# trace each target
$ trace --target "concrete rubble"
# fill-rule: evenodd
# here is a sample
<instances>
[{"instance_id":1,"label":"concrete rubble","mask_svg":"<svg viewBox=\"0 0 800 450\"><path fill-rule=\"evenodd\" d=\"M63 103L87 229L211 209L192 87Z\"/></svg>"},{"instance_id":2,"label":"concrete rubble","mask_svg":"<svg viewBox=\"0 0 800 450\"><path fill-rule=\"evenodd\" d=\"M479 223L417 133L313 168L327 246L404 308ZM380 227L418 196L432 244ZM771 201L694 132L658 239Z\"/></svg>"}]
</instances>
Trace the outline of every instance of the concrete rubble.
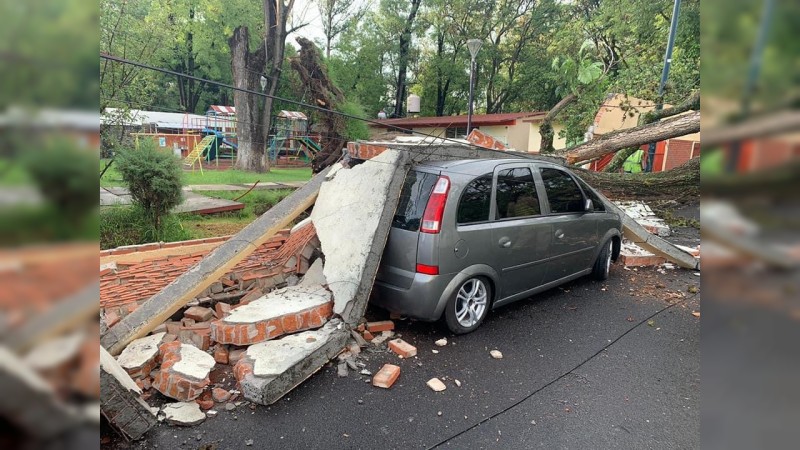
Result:
<instances>
[{"instance_id":1,"label":"concrete rubble","mask_svg":"<svg viewBox=\"0 0 800 450\"><path fill-rule=\"evenodd\" d=\"M187 426L196 425L203 422L206 418L206 413L202 412L199 405L195 402L180 402L163 405L162 411L167 422L174 425Z\"/></svg>"},{"instance_id":2,"label":"concrete rubble","mask_svg":"<svg viewBox=\"0 0 800 450\"><path fill-rule=\"evenodd\" d=\"M164 406L161 412L168 424L195 425L223 410L234 412L242 399L262 406L274 403L332 360L340 376L354 375L376 387L388 389L400 378L401 365L387 364L373 375L364 362L364 352L391 351L403 359L416 357L417 348L395 335L393 321L364 322L363 318L405 176L412 162L423 159L459 159L479 157L518 157L514 154L441 143L427 144L425 155L412 151L419 142L404 142L391 144L363 143L348 147L348 156L366 161L334 165L271 210L231 239L197 244L198 251L160 244L142 249L118 249L103 256L101 292L102 317L108 330L100 341L117 359L105 352L115 368L114 389L129 397L124 405L104 405L104 412L127 408L131 417L137 414L140 425L122 433L133 440L142 435L154 419L145 401L156 395L179 401ZM165 281L158 276L169 271L152 265L175 263L186 272ZM236 390L211 381L212 370L236 380ZM125 297L124 284L140 277L148 282L137 285L137 294ZM288 230L282 229L313 204L311 215ZM440 379L432 379L427 384L437 392L447 388ZM449 342L442 337L434 345L444 348ZM125 270L135 266L136 276L127 276ZM501 358L499 351L492 351L492 357Z\"/></svg>"}]
</instances>

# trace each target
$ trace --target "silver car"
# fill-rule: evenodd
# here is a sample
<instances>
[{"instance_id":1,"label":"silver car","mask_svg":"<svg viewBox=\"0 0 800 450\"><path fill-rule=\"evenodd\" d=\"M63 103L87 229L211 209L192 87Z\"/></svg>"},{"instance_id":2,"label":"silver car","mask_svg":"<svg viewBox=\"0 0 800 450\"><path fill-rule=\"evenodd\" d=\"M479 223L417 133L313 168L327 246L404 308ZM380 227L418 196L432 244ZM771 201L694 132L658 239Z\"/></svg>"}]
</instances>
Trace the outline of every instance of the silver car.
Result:
<instances>
[{"instance_id":1,"label":"silver car","mask_svg":"<svg viewBox=\"0 0 800 450\"><path fill-rule=\"evenodd\" d=\"M481 324L489 310L532 295L590 273L597 280L607 279L611 263L619 254L621 238L621 218L606 208L604 202L592 188L564 167L537 160L525 159L492 159L431 162L417 165L408 173L373 290L372 303L399 314L426 321L439 320L443 315L449 329L456 334L471 332Z\"/></svg>"}]
</instances>

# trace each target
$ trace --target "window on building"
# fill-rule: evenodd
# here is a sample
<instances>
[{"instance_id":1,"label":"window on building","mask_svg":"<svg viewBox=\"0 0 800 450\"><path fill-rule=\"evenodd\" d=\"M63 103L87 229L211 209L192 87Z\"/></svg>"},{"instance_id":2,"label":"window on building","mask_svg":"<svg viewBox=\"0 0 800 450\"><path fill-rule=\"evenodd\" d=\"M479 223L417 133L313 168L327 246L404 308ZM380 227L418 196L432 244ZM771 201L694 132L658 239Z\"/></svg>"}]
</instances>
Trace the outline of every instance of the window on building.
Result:
<instances>
[{"instance_id":1,"label":"window on building","mask_svg":"<svg viewBox=\"0 0 800 450\"><path fill-rule=\"evenodd\" d=\"M475 179L467 185L462 194L457 211L457 224L464 224L487 221L489 217L492 182L492 174L485 174Z\"/></svg>"},{"instance_id":2,"label":"window on building","mask_svg":"<svg viewBox=\"0 0 800 450\"><path fill-rule=\"evenodd\" d=\"M446 137L449 138L464 138L467 134L467 128L465 127L450 127L446 129Z\"/></svg>"},{"instance_id":3,"label":"window on building","mask_svg":"<svg viewBox=\"0 0 800 450\"><path fill-rule=\"evenodd\" d=\"M569 174L558 169L546 168L542 168L541 173L549 203L551 213L564 213L583 212L583 196L578 186Z\"/></svg>"},{"instance_id":4,"label":"window on building","mask_svg":"<svg viewBox=\"0 0 800 450\"><path fill-rule=\"evenodd\" d=\"M497 219L525 217L539 215L541 211L533 177L529 168L514 168L512 169L503 170L498 173L496 196Z\"/></svg>"}]
</instances>

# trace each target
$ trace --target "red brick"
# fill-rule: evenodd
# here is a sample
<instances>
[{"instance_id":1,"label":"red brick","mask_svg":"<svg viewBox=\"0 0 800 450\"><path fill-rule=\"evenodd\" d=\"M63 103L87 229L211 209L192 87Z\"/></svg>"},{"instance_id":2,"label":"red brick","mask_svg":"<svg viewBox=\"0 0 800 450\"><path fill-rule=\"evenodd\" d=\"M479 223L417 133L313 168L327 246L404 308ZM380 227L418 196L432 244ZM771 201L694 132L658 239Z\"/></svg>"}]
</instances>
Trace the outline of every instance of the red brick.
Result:
<instances>
[{"instance_id":1,"label":"red brick","mask_svg":"<svg viewBox=\"0 0 800 450\"><path fill-rule=\"evenodd\" d=\"M213 355L216 362L222 364L229 364L229 352L226 346L222 345L218 345L215 350Z\"/></svg>"},{"instance_id":2,"label":"red brick","mask_svg":"<svg viewBox=\"0 0 800 450\"><path fill-rule=\"evenodd\" d=\"M231 309L231 305L227 303L222 302L218 302L215 306L215 310L217 314L217 318L220 319L224 318L229 314L230 314Z\"/></svg>"},{"instance_id":3,"label":"red brick","mask_svg":"<svg viewBox=\"0 0 800 450\"><path fill-rule=\"evenodd\" d=\"M196 322L204 322L212 319L213 315L211 309L205 307L197 306L193 306L184 311L184 317L194 320Z\"/></svg>"},{"instance_id":4,"label":"red brick","mask_svg":"<svg viewBox=\"0 0 800 450\"><path fill-rule=\"evenodd\" d=\"M121 319L120 315L114 309L110 309L105 311L105 321L108 328L110 328L117 324Z\"/></svg>"},{"instance_id":5,"label":"red brick","mask_svg":"<svg viewBox=\"0 0 800 450\"><path fill-rule=\"evenodd\" d=\"M395 365L389 364L385 364L373 377L372 382L373 386L384 388L388 389L395 383L398 378L400 374L400 367Z\"/></svg>"},{"instance_id":6,"label":"red brick","mask_svg":"<svg viewBox=\"0 0 800 450\"><path fill-rule=\"evenodd\" d=\"M366 330L363 332L363 336L366 341L372 341L374 338L375 337L370 331Z\"/></svg>"},{"instance_id":7,"label":"red brick","mask_svg":"<svg viewBox=\"0 0 800 450\"><path fill-rule=\"evenodd\" d=\"M398 355L403 358L409 358L417 355L417 349L413 346L405 341L401 339L395 339L390 341L389 342L389 349Z\"/></svg>"},{"instance_id":8,"label":"red brick","mask_svg":"<svg viewBox=\"0 0 800 450\"><path fill-rule=\"evenodd\" d=\"M366 323L367 330L374 334L379 332L393 330L394 328L394 322L390 320L384 320L386 321L370 322Z\"/></svg>"},{"instance_id":9,"label":"red brick","mask_svg":"<svg viewBox=\"0 0 800 450\"><path fill-rule=\"evenodd\" d=\"M231 398L231 394L228 390L221 388L213 388L212 393L212 397L215 402L222 403L226 402Z\"/></svg>"}]
</instances>

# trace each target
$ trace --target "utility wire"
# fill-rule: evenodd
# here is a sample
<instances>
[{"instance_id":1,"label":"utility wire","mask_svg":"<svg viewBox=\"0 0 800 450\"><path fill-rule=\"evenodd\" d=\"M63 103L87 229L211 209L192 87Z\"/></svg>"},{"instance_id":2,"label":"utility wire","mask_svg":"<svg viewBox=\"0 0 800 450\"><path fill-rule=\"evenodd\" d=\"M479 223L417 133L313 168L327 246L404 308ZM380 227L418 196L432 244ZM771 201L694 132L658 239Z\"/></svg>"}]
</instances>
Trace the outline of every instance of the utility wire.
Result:
<instances>
[{"instance_id":1,"label":"utility wire","mask_svg":"<svg viewBox=\"0 0 800 450\"><path fill-rule=\"evenodd\" d=\"M408 134L416 134L485 150L485 148L476 145L472 143L434 135L413 130L374 120L368 119L322 107L297 101L244 88L236 87L232 85L186 74L119 57L101 52L100 58L119 63L185 78L218 86L250 94L288 103L326 113L330 113L351 119L359 120L371 124L389 128L395 130Z\"/></svg>"}]
</instances>

